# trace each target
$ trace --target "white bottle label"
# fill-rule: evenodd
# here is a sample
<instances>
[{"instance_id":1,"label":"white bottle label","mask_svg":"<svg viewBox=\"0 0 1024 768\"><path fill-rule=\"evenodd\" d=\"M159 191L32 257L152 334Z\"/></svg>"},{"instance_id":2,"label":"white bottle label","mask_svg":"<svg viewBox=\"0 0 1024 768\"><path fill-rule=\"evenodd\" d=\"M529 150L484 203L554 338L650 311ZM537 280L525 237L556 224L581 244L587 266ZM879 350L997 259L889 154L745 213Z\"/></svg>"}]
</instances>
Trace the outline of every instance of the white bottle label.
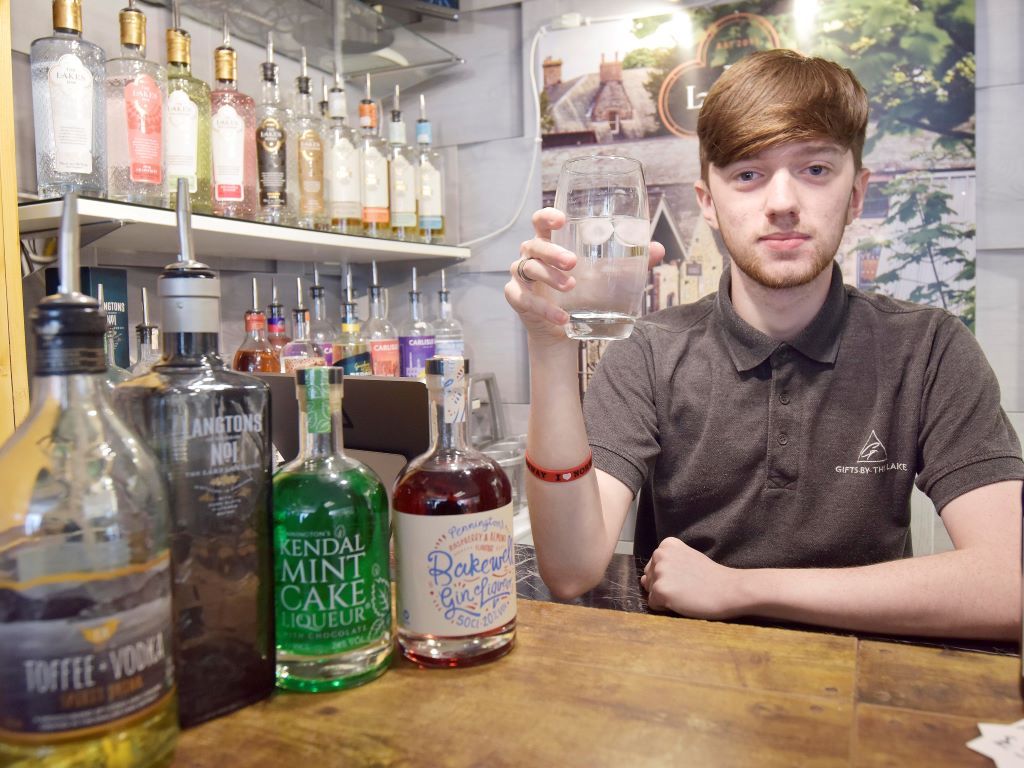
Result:
<instances>
[{"instance_id":1,"label":"white bottle label","mask_svg":"<svg viewBox=\"0 0 1024 768\"><path fill-rule=\"evenodd\" d=\"M464 340L460 338L435 338L435 356L464 357L464 353L465 349Z\"/></svg>"},{"instance_id":2,"label":"white bottle label","mask_svg":"<svg viewBox=\"0 0 1024 768\"><path fill-rule=\"evenodd\" d=\"M397 573L398 619L400 626L414 633L456 637L473 635L503 626L516 618L516 582L513 540L512 503L499 509L466 515L425 516L394 511Z\"/></svg>"},{"instance_id":3,"label":"white bottle label","mask_svg":"<svg viewBox=\"0 0 1024 768\"><path fill-rule=\"evenodd\" d=\"M443 194L440 171L427 160L423 160L418 170L418 193L419 215L423 217L443 217Z\"/></svg>"},{"instance_id":4,"label":"white bottle label","mask_svg":"<svg viewBox=\"0 0 1024 768\"><path fill-rule=\"evenodd\" d=\"M167 135L165 139L166 163L166 173L172 189L178 177L188 178L190 194L197 192L198 114L198 107L183 90L175 90L167 97Z\"/></svg>"},{"instance_id":5,"label":"white bottle label","mask_svg":"<svg viewBox=\"0 0 1024 768\"><path fill-rule=\"evenodd\" d=\"M378 148L370 146L365 152L363 158L363 199L362 204L364 208L380 208L387 209L389 204L387 158L379 152Z\"/></svg>"},{"instance_id":6,"label":"white bottle label","mask_svg":"<svg viewBox=\"0 0 1024 768\"><path fill-rule=\"evenodd\" d=\"M245 124L244 120L231 105L226 104L221 106L213 116L211 123L212 153L214 180L214 200L221 202L241 202L244 198L244 138Z\"/></svg>"},{"instance_id":7,"label":"white bottle label","mask_svg":"<svg viewBox=\"0 0 1024 768\"><path fill-rule=\"evenodd\" d=\"M416 202L415 167L402 155L398 154L391 161L391 212L393 226L415 226ZM396 221L396 217L400 217L404 214L408 215L409 221Z\"/></svg>"},{"instance_id":8,"label":"white bottle label","mask_svg":"<svg viewBox=\"0 0 1024 768\"><path fill-rule=\"evenodd\" d=\"M347 139L342 138L335 143L329 154L329 199L332 218L343 219L359 219L361 215L359 155L357 148Z\"/></svg>"},{"instance_id":9,"label":"white bottle label","mask_svg":"<svg viewBox=\"0 0 1024 768\"><path fill-rule=\"evenodd\" d=\"M93 168L92 146L93 142L93 95L94 83L92 74L75 54L65 54L49 69L48 78L55 154L54 167L57 172L92 174Z\"/></svg>"}]
</instances>

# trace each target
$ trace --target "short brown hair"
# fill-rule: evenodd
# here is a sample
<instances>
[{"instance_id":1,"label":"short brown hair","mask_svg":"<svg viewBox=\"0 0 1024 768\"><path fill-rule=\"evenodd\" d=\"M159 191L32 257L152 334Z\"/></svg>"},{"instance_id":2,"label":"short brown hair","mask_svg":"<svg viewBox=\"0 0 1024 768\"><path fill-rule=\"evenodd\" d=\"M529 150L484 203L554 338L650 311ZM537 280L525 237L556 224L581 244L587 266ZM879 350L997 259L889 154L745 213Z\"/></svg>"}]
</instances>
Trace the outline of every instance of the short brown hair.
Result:
<instances>
[{"instance_id":1,"label":"short brown hair","mask_svg":"<svg viewBox=\"0 0 1024 768\"><path fill-rule=\"evenodd\" d=\"M702 178L707 182L709 165L724 166L784 143L826 138L852 151L856 170L860 171L869 110L866 91L850 71L829 60L805 56L787 48L751 53L725 71L708 92L700 111L697 124Z\"/></svg>"}]
</instances>

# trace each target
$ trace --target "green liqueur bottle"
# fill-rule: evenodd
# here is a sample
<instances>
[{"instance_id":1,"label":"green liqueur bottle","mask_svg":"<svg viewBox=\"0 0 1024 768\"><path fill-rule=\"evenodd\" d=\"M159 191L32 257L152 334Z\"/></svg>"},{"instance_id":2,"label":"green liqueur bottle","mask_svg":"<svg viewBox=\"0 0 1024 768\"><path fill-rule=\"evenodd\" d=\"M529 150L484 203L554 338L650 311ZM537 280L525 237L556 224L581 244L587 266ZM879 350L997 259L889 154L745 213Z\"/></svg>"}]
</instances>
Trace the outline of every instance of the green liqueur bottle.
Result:
<instances>
[{"instance_id":1,"label":"green liqueur bottle","mask_svg":"<svg viewBox=\"0 0 1024 768\"><path fill-rule=\"evenodd\" d=\"M312 693L358 686L384 673L392 655L391 587L389 565L389 540L388 501L384 486L370 468L344 455L342 443L342 371L338 368L319 367L296 370L300 417L301 451L297 458L277 471L273 481L277 660L277 685L282 688Z\"/></svg>"}]
</instances>

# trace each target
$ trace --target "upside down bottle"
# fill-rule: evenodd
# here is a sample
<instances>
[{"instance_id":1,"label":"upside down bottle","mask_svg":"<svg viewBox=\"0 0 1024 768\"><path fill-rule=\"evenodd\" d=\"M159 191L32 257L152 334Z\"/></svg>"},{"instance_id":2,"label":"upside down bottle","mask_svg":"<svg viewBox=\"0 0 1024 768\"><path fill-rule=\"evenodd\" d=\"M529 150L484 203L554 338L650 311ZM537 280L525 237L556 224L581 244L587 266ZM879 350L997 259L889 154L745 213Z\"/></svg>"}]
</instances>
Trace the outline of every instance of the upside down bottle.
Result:
<instances>
[{"instance_id":1,"label":"upside down bottle","mask_svg":"<svg viewBox=\"0 0 1024 768\"><path fill-rule=\"evenodd\" d=\"M393 496L398 595L398 640L404 656L423 667L467 667L495 659L512 650L516 623L516 584L514 563L511 484L496 462L469 447L466 430L468 395L468 360L451 357L434 357L427 361L426 378L430 393L431 449L411 461L398 477Z\"/></svg>"}]
</instances>

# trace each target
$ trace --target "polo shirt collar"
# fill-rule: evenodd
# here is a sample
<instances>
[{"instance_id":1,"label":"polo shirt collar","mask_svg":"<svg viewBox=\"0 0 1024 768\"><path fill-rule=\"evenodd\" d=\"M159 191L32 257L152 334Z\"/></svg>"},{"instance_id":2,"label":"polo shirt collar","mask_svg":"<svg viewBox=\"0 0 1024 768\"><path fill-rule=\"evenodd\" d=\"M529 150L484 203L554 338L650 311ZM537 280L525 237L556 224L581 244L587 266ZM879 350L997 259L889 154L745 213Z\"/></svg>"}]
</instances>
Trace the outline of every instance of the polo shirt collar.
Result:
<instances>
[{"instance_id":1,"label":"polo shirt collar","mask_svg":"<svg viewBox=\"0 0 1024 768\"><path fill-rule=\"evenodd\" d=\"M751 326L737 314L731 300L731 265L722 272L715 310L725 331L724 336L732 359L738 371L749 371L764 362L784 343L772 338ZM838 353L840 338L847 311L848 297L838 264L833 263L832 279L824 304L808 326L789 345L809 358L823 363L834 364Z\"/></svg>"}]
</instances>

